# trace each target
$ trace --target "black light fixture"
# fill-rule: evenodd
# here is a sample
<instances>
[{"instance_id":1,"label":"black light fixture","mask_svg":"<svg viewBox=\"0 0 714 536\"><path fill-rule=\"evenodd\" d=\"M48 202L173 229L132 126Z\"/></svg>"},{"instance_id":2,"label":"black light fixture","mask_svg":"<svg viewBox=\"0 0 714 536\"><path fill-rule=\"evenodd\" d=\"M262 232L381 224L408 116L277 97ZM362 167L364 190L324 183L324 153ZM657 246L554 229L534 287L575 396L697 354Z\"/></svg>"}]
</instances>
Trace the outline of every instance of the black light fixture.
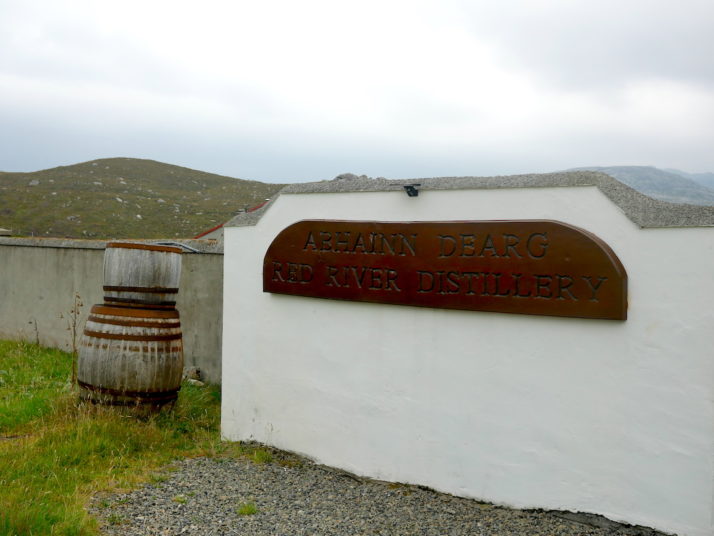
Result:
<instances>
[{"instance_id":1,"label":"black light fixture","mask_svg":"<svg viewBox=\"0 0 714 536\"><path fill-rule=\"evenodd\" d=\"M416 188L422 185L420 183L416 183L414 184L404 185L403 187L409 197L417 197L419 194L419 190Z\"/></svg>"}]
</instances>

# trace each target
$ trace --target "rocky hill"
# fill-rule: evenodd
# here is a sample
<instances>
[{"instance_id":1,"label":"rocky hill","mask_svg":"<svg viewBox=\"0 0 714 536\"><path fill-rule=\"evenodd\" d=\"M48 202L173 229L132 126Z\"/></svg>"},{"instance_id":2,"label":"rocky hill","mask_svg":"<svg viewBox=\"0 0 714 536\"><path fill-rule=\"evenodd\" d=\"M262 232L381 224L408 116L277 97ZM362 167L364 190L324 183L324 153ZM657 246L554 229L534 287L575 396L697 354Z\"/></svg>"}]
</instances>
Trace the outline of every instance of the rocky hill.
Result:
<instances>
[{"instance_id":1,"label":"rocky hill","mask_svg":"<svg viewBox=\"0 0 714 536\"><path fill-rule=\"evenodd\" d=\"M701 173L690 173L675 169L666 169L664 170L684 177L695 181L709 188L714 189L714 173L709 172Z\"/></svg>"},{"instance_id":2,"label":"rocky hill","mask_svg":"<svg viewBox=\"0 0 714 536\"><path fill-rule=\"evenodd\" d=\"M149 160L126 158L109 158L28 173L0 172L0 228L10 229L15 236L33 236L111 239L119 238L189 238L226 221L245 208L254 206L273 196L283 185L236 179Z\"/></svg>"}]
</instances>

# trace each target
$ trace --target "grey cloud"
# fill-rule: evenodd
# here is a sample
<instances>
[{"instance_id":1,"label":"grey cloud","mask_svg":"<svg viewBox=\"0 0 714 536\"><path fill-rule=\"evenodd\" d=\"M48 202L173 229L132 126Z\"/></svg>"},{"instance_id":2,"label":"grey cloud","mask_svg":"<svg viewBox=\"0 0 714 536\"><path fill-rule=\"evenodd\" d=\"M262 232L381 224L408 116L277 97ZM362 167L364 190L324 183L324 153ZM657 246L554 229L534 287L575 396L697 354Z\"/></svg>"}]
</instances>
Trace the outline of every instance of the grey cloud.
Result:
<instances>
[{"instance_id":1,"label":"grey cloud","mask_svg":"<svg viewBox=\"0 0 714 536\"><path fill-rule=\"evenodd\" d=\"M182 76L178 68L169 66L150 50L133 41L128 34L115 30L109 31L90 18L80 19L59 16L51 10L47 13L35 12L27 6L17 5L11 8L3 6L0 22L0 49L12 53L0 53L0 74L35 80L46 80L53 83L64 82L82 84L111 84L116 87L133 87L170 92L182 87Z\"/></svg>"},{"instance_id":2,"label":"grey cloud","mask_svg":"<svg viewBox=\"0 0 714 536\"><path fill-rule=\"evenodd\" d=\"M223 76L221 64L211 76L195 76L202 71L181 63L181 58L160 58L161 51L146 47L116 28L109 32L91 18L73 21L57 16L60 8L46 16L27 7L29 2L0 8L0 76L31 79L32 83L0 87L0 171L29 171L104 157L121 156L149 158L232 176L272 181L321 180L346 172L394 178L455 175L485 175L536 172L590 165L645 164L695 171L714 171L708 120L682 126L672 112L671 132L662 119L660 132L650 133L646 125L625 125L607 117L590 132L579 132L580 124L551 106L549 121L514 122L513 138L483 135L472 139L451 132L480 132L467 126L492 117L481 109L469 110L459 98L450 98L448 76L419 93L419 84L385 84L371 101L385 109L359 122L321 121L319 109L291 102L291 92L315 90L310 75L279 81L288 91L274 93L257 83L249 63L241 64L246 54L260 54L259 48L237 50L226 62L225 71L246 76ZM713 34L714 2L709 0L598 2L504 0L497 2L462 2L461 18L449 11L456 1L443 4L451 23L468 29L472 37L492 43L506 71L516 68L546 85L599 93L588 102L603 103L607 97L618 107L618 90L631 81L656 78L714 87ZM409 41L383 51L398 72ZM477 69L460 50L454 50L459 69ZM349 91L336 108L350 108ZM356 36L346 31L344 39L366 39L364 31ZM430 77L427 61L418 76ZM335 81L333 93L340 95L341 85ZM257 67L275 69L268 60ZM711 111L695 111L701 118ZM554 100L555 90L543 100Z\"/></svg>"},{"instance_id":3,"label":"grey cloud","mask_svg":"<svg viewBox=\"0 0 714 536\"><path fill-rule=\"evenodd\" d=\"M504 61L517 65L557 85L598 88L621 85L635 79L658 78L684 80L694 84L714 85L714 63L711 52L714 48L714 3L709 0L682 0L674 3L667 0L637 1L620 1L535 3L514 0L489 3L466 3L462 6L466 24L477 36L495 44Z\"/></svg>"}]
</instances>

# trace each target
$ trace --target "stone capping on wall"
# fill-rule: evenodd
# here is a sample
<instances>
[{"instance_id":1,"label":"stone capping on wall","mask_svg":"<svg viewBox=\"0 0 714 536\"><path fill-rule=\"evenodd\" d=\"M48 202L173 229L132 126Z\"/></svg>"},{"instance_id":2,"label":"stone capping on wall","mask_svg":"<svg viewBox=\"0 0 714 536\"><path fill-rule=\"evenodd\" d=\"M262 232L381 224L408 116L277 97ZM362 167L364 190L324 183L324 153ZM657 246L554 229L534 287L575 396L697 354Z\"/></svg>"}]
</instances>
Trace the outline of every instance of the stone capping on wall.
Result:
<instances>
[{"instance_id":1,"label":"stone capping on wall","mask_svg":"<svg viewBox=\"0 0 714 536\"><path fill-rule=\"evenodd\" d=\"M689 227L705 227L714 226L714 206L705 206L673 203L657 200L644 195L604 173L587 171L574 171L554 173L487 177L450 177L389 180L382 178L372 179L368 178L338 179L317 182L292 184L285 187L262 208L251 213L241 213L226 223L225 227L255 226L280 195L333 193L374 192L401 191L404 196L403 186L418 183L420 193L432 190L461 190L517 188L590 187L595 186L616 205L620 208L631 221L642 228Z\"/></svg>"},{"instance_id":2,"label":"stone capping on wall","mask_svg":"<svg viewBox=\"0 0 714 536\"><path fill-rule=\"evenodd\" d=\"M98 249L103 250L108 242L143 242L151 244L164 243L169 243L177 246L182 244L200 253L216 254L223 255L223 242L214 240L176 239L122 239L100 240L69 239L55 238L25 237L0 237L0 246L42 247L57 248L88 249L93 250ZM183 253L188 254L197 253L182 247Z\"/></svg>"}]
</instances>

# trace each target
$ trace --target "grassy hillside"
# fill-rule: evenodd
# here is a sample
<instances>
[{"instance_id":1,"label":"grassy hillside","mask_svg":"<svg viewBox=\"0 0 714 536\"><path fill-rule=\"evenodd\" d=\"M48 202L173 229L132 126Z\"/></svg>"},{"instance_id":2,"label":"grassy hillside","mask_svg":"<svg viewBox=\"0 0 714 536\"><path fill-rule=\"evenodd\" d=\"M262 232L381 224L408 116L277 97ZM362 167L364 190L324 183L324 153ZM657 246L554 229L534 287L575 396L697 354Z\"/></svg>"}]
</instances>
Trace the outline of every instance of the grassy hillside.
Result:
<instances>
[{"instance_id":1,"label":"grassy hillside","mask_svg":"<svg viewBox=\"0 0 714 536\"><path fill-rule=\"evenodd\" d=\"M149 160L126 158L110 158L29 173L0 172L0 228L10 229L15 236L32 236L86 238L189 238L226 221L246 207L252 207L273 196L283 186L221 176Z\"/></svg>"}]
</instances>

